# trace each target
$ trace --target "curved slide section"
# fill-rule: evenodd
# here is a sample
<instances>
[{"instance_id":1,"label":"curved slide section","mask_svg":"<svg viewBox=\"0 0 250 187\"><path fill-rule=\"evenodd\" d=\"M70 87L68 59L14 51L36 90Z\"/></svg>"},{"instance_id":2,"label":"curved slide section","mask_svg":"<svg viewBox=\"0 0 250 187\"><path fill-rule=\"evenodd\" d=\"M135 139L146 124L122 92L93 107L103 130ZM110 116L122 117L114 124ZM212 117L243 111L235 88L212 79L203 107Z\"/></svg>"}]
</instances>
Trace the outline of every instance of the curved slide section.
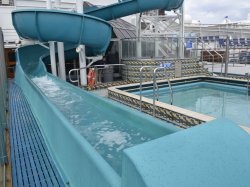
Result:
<instances>
[{"instance_id":1,"label":"curved slide section","mask_svg":"<svg viewBox=\"0 0 250 187\"><path fill-rule=\"evenodd\" d=\"M96 17L98 17L107 21L111 20L130 15L138 13L156 9L172 10L177 9L182 5L183 1L184 0L125 0L125 1L108 6L93 10L92 10L85 12L87 14Z\"/></svg>"},{"instance_id":2,"label":"curved slide section","mask_svg":"<svg viewBox=\"0 0 250 187\"><path fill-rule=\"evenodd\" d=\"M110 41L112 28L108 23L100 19L95 17L62 11L50 10L19 10L12 12L12 18L13 24L19 36L26 39L30 39L37 40L41 42L56 41L77 44L83 44L87 46L91 49L94 54L100 54L105 53Z\"/></svg>"},{"instance_id":3,"label":"curved slide section","mask_svg":"<svg viewBox=\"0 0 250 187\"><path fill-rule=\"evenodd\" d=\"M37 40L41 42L56 41L77 44L83 44L91 49L93 55L105 53L110 41L112 33L112 29L110 25L103 20L110 20L122 17L141 12L157 9L161 9L170 10L179 8L182 4L184 0L128 0L101 8L86 12L86 14L71 13L65 11L41 9L33 10L17 10L12 12L12 22L19 36L23 38Z\"/></svg>"}]
</instances>

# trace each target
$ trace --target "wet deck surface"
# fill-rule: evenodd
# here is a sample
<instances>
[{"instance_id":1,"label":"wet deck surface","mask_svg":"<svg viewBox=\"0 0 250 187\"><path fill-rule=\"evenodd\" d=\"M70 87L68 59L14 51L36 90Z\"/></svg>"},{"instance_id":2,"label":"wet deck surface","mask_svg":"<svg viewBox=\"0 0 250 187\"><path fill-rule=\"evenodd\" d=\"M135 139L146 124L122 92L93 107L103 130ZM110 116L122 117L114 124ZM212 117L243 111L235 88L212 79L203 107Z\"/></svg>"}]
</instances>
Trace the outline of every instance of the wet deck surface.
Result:
<instances>
[{"instance_id":1,"label":"wet deck surface","mask_svg":"<svg viewBox=\"0 0 250 187\"><path fill-rule=\"evenodd\" d=\"M33 115L29 105L20 88L14 84L11 84L9 91L10 130L11 161L12 177L12 183L13 187L30 186L40 186L44 187L51 186L55 187L58 186L65 186L61 177L49 153L43 137L40 130L36 120Z\"/></svg>"}]
</instances>

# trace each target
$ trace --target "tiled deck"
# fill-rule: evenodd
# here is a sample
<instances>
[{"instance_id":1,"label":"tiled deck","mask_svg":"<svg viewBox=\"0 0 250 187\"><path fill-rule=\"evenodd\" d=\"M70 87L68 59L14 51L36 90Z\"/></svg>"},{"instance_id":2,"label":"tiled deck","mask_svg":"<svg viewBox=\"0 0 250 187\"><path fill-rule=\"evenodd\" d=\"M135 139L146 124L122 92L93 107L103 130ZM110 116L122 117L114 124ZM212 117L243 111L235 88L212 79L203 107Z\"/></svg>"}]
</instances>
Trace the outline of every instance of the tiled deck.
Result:
<instances>
[{"instance_id":1,"label":"tiled deck","mask_svg":"<svg viewBox=\"0 0 250 187\"><path fill-rule=\"evenodd\" d=\"M34 117L27 101L23 94L21 89L15 84L10 84L9 94L10 102L9 100L10 114L10 135L11 157L12 179L12 183L13 187L30 186L40 186L44 187L51 186L65 186L61 177L58 172L46 146L45 142L38 125Z\"/></svg>"}]
</instances>

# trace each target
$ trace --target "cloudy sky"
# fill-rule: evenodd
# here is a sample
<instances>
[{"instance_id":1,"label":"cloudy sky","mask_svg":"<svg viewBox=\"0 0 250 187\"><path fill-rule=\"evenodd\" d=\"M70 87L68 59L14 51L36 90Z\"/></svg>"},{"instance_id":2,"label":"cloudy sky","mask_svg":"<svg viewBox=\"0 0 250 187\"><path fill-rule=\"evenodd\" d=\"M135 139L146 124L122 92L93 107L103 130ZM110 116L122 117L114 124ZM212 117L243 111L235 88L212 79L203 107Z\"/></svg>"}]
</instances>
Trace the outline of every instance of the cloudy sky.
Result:
<instances>
[{"instance_id":1,"label":"cloudy sky","mask_svg":"<svg viewBox=\"0 0 250 187\"><path fill-rule=\"evenodd\" d=\"M243 20L247 19L247 14L250 13L250 0L185 0L185 14L187 14L191 16L193 20L199 20L203 23L221 23L226 15L227 16L228 16L230 20L235 21ZM88 1L94 4L105 5L110 4L116 2L118 2L118 0L90 0Z\"/></svg>"}]
</instances>

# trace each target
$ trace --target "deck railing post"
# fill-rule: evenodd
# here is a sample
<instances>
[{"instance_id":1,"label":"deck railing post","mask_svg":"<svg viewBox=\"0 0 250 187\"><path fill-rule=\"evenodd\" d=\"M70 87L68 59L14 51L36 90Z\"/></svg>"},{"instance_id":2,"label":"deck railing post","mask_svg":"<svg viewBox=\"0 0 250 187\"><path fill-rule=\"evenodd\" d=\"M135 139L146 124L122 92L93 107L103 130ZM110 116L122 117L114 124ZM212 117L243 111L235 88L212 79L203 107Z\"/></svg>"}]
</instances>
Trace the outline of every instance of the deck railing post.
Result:
<instances>
[{"instance_id":1,"label":"deck railing post","mask_svg":"<svg viewBox=\"0 0 250 187\"><path fill-rule=\"evenodd\" d=\"M228 74L228 70L229 56L229 36L227 36L226 41L226 51L225 66L225 74L224 74L226 78Z\"/></svg>"}]
</instances>

